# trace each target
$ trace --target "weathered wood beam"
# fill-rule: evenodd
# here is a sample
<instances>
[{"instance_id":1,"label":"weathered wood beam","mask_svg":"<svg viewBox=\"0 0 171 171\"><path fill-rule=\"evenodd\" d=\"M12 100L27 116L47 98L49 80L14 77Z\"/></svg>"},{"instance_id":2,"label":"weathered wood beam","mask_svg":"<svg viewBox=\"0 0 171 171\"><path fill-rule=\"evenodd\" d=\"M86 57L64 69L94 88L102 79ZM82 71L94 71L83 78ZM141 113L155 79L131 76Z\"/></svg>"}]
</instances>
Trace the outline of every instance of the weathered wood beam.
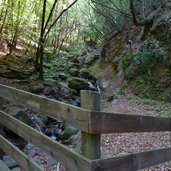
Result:
<instances>
[{"instance_id":1,"label":"weathered wood beam","mask_svg":"<svg viewBox=\"0 0 171 171\"><path fill-rule=\"evenodd\" d=\"M156 117L148 116L133 115L123 114L110 113L100 112L92 112L90 121L91 120L89 132L96 134L102 133L100 134L113 133L120 133L139 132L154 132L167 131L171 131L171 118Z\"/></svg>"},{"instance_id":2,"label":"weathered wood beam","mask_svg":"<svg viewBox=\"0 0 171 171\"><path fill-rule=\"evenodd\" d=\"M69 170L76 171L86 171L90 170L90 160L89 160L81 155L73 151L61 144L57 142L52 140L48 137L40 133L36 130L7 114L1 111L0 112L0 123L26 140L43 150L52 157L66 166Z\"/></svg>"},{"instance_id":3,"label":"weathered wood beam","mask_svg":"<svg viewBox=\"0 0 171 171\"><path fill-rule=\"evenodd\" d=\"M33 161L33 159L29 159L28 156L16 147L6 139L2 136L0 134L0 145L1 143L0 148L4 151L14 159L17 161L17 162L21 167L23 169L26 171L43 171L43 170L38 164Z\"/></svg>"},{"instance_id":4,"label":"weathered wood beam","mask_svg":"<svg viewBox=\"0 0 171 171\"><path fill-rule=\"evenodd\" d=\"M3 104L4 102L2 98L0 96L0 110L3 110ZM1 148L0 150L0 160L2 160L5 153L4 152ZM3 127L4 126L0 125L0 134L1 136L4 132L3 131Z\"/></svg>"},{"instance_id":5,"label":"weathered wood beam","mask_svg":"<svg viewBox=\"0 0 171 171\"><path fill-rule=\"evenodd\" d=\"M20 90L13 88L0 84L0 97L14 102L14 103L18 104L27 108L38 112L38 113L46 115L50 117L58 120L73 126L81 130L81 131L88 132L89 130L89 119L90 111L83 109L67 104L61 102L37 95L21 90Z\"/></svg>"},{"instance_id":6,"label":"weathered wood beam","mask_svg":"<svg viewBox=\"0 0 171 171\"><path fill-rule=\"evenodd\" d=\"M142 169L155 165L162 163L167 162L171 160L171 148L163 148L165 149L161 149L144 152L131 154L122 156L115 157L110 159L92 161L91 166L92 164L92 170L97 171L95 170L104 171L104 170L111 171L135 171L141 169Z\"/></svg>"},{"instance_id":7,"label":"weathered wood beam","mask_svg":"<svg viewBox=\"0 0 171 171\"><path fill-rule=\"evenodd\" d=\"M101 135L99 134L90 134L83 132L81 132L81 140L82 138L81 147L81 151L82 155L83 155L89 159L99 159L101 156L101 147L100 149L101 144L100 139L101 141ZM93 91L83 90L81 92L81 107L85 109L100 111L100 94L96 92Z\"/></svg>"}]
</instances>

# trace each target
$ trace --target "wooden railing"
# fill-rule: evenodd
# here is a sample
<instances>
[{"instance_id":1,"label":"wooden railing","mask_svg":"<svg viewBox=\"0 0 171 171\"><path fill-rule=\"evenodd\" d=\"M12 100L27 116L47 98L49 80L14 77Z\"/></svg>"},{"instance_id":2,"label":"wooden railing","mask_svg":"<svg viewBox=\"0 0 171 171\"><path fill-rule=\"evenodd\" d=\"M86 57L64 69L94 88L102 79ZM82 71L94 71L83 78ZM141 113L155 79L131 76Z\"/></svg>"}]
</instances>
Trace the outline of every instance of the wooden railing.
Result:
<instances>
[{"instance_id":1,"label":"wooden railing","mask_svg":"<svg viewBox=\"0 0 171 171\"><path fill-rule=\"evenodd\" d=\"M44 151L66 167L68 170L75 171L133 171L169 161L171 160L171 148L166 148L143 152L129 154L107 159L100 159L100 135L110 133L148 132L171 131L171 118L154 117L135 115L120 114L112 113L100 112L100 97L98 93L90 91L81 91L81 108L43 97L20 90L3 85L0 85L0 97L8 100L32 110L73 126L81 130L82 138L81 154L76 153L65 146L57 142L52 140L48 137L4 112L0 110L0 124L14 132L29 142L35 145ZM42 171L42 168L0 134L0 148L16 160L23 169L27 171ZM6 171L7 169L0 159L0 171ZM2 106L1 102L0 106Z\"/></svg>"}]
</instances>

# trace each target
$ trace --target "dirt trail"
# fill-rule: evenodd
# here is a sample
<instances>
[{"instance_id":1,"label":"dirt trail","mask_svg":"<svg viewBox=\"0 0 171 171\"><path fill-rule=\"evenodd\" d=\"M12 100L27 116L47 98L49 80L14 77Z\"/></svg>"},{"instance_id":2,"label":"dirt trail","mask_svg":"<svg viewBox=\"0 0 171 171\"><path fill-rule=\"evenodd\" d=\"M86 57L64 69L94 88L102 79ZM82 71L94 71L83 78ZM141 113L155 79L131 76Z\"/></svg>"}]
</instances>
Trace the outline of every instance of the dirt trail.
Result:
<instances>
[{"instance_id":1,"label":"dirt trail","mask_svg":"<svg viewBox=\"0 0 171 171\"><path fill-rule=\"evenodd\" d=\"M113 134L103 135L102 138L102 153L103 157L113 157L117 155L138 152L160 148L169 147L170 145L170 133L168 132L159 132L155 133L153 132L151 133L133 133ZM105 111L115 113L113 112L119 113L136 114L140 115L153 116L168 116L171 111L171 109L170 104L165 103L161 104L161 103L146 99L141 99L129 93L125 96L121 96L117 99L113 101L111 105L107 108L106 107ZM145 171L167 171L171 170L171 164L165 163L166 164L162 164L146 169L143 170Z\"/></svg>"}]
</instances>

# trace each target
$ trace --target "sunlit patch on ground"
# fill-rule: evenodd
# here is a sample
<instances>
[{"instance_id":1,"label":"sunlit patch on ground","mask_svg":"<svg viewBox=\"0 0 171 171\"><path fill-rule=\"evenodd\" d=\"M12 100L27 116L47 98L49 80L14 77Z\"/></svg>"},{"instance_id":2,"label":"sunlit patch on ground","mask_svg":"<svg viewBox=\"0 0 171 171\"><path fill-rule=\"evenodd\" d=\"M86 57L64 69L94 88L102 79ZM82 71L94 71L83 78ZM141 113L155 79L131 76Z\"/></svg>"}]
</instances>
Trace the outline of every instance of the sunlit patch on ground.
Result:
<instances>
[{"instance_id":1,"label":"sunlit patch on ground","mask_svg":"<svg viewBox=\"0 0 171 171\"><path fill-rule=\"evenodd\" d=\"M0 59L4 57L5 55L6 57L6 53L0 51Z\"/></svg>"}]
</instances>

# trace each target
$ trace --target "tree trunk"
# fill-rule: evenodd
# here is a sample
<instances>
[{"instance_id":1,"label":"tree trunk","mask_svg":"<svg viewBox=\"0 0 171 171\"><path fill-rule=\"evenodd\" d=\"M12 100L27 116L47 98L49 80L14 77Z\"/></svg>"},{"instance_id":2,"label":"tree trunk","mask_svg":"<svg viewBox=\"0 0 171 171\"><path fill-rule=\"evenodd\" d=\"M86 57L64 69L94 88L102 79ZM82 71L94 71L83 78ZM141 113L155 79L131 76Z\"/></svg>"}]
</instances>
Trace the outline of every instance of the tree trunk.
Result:
<instances>
[{"instance_id":1,"label":"tree trunk","mask_svg":"<svg viewBox=\"0 0 171 171\"><path fill-rule=\"evenodd\" d=\"M42 42L40 46L39 54L40 62L39 75L39 79L43 80L43 73L44 73L43 69L43 65L44 53L44 42Z\"/></svg>"}]
</instances>

